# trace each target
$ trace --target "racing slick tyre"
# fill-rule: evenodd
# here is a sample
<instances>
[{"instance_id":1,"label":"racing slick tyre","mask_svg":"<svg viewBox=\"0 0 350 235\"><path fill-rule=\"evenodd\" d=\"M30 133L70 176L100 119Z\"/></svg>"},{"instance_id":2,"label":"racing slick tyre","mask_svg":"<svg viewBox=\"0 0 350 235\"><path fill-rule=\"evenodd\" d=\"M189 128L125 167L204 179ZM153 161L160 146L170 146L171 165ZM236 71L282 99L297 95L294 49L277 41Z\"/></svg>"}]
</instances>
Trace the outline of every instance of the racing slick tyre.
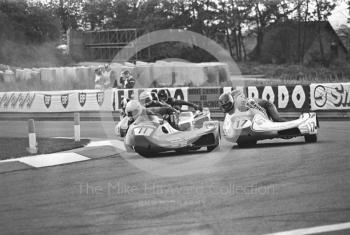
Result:
<instances>
[{"instance_id":1,"label":"racing slick tyre","mask_svg":"<svg viewBox=\"0 0 350 235\"><path fill-rule=\"evenodd\" d=\"M247 140L241 141L243 140L238 140L237 143L238 147L241 148L246 148L253 147L257 144L257 140Z\"/></svg>"},{"instance_id":2,"label":"racing slick tyre","mask_svg":"<svg viewBox=\"0 0 350 235\"><path fill-rule=\"evenodd\" d=\"M304 138L306 143L313 143L317 142L317 134L312 134L310 135L305 135Z\"/></svg>"},{"instance_id":3,"label":"racing slick tyre","mask_svg":"<svg viewBox=\"0 0 350 235\"><path fill-rule=\"evenodd\" d=\"M207 152L211 152L212 151L220 145L218 143L217 145L207 146Z\"/></svg>"},{"instance_id":4,"label":"racing slick tyre","mask_svg":"<svg viewBox=\"0 0 350 235\"><path fill-rule=\"evenodd\" d=\"M176 149L175 152L181 154L187 153L191 150L188 148L182 148L180 149Z\"/></svg>"},{"instance_id":5,"label":"racing slick tyre","mask_svg":"<svg viewBox=\"0 0 350 235\"><path fill-rule=\"evenodd\" d=\"M150 158L155 157L157 153L155 152L135 152L137 153L141 156L146 158Z\"/></svg>"}]
</instances>

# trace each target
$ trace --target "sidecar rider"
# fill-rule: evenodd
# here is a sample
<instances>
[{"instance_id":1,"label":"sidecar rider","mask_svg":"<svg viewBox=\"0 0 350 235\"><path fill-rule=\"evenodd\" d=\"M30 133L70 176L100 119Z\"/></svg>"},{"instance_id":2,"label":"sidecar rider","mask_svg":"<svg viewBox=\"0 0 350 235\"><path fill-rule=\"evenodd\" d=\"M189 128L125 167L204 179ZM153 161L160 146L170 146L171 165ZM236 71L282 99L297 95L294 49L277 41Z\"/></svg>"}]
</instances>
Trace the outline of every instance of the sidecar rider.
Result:
<instances>
[{"instance_id":1,"label":"sidecar rider","mask_svg":"<svg viewBox=\"0 0 350 235\"><path fill-rule=\"evenodd\" d=\"M121 104L121 110L122 108L121 113L122 118L124 118L126 116L125 109L127 104L130 100L129 98L123 97L120 104Z\"/></svg>"},{"instance_id":2,"label":"sidecar rider","mask_svg":"<svg viewBox=\"0 0 350 235\"><path fill-rule=\"evenodd\" d=\"M182 100L174 99L176 98L169 97L167 92L165 89L161 89L158 93L159 100L164 103L169 105L179 110L180 110L182 105L186 105L186 106L194 108L196 110L203 111L202 107L193 103Z\"/></svg>"},{"instance_id":3,"label":"sidecar rider","mask_svg":"<svg viewBox=\"0 0 350 235\"><path fill-rule=\"evenodd\" d=\"M229 113L232 114L235 110L236 106L238 110L242 112L246 111L249 109L256 109L264 113L265 114L275 122L285 122L286 120L281 117L280 116L275 105L267 100L260 99L254 98L246 98L242 91L236 90L234 90L234 91L221 94L219 98L219 103L220 107L225 113Z\"/></svg>"},{"instance_id":4,"label":"sidecar rider","mask_svg":"<svg viewBox=\"0 0 350 235\"><path fill-rule=\"evenodd\" d=\"M157 107L147 108L143 106L140 102L135 100L132 100L127 103L125 110L125 112L129 119L128 125L129 125L138 120L140 121L145 120L154 120L156 116L162 116L160 117L167 116L171 116L174 112L176 110L169 106L167 107ZM176 123L171 123L169 122L174 128Z\"/></svg>"},{"instance_id":5,"label":"sidecar rider","mask_svg":"<svg viewBox=\"0 0 350 235\"><path fill-rule=\"evenodd\" d=\"M147 108L162 107L171 107L171 106L165 103L159 101L157 95L149 91L143 91L139 96L140 103Z\"/></svg>"}]
</instances>

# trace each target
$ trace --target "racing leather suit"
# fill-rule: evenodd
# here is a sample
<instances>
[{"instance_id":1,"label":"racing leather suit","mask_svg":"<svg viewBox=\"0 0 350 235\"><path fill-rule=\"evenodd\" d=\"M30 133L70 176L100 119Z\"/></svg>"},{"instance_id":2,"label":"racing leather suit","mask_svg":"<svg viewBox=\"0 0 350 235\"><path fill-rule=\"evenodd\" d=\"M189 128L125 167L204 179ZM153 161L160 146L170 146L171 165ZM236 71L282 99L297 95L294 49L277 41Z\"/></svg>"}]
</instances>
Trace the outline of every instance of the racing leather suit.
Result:
<instances>
[{"instance_id":1,"label":"racing leather suit","mask_svg":"<svg viewBox=\"0 0 350 235\"><path fill-rule=\"evenodd\" d=\"M194 108L194 109L202 111L202 108L199 106L195 104L182 100L178 100L174 98L170 97L169 97L166 102L169 105L173 107L178 110L180 110L182 105L184 105Z\"/></svg>"},{"instance_id":2,"label":"racing leather suit","mask_svg":"<svg viewBox=\"0 0 350 235\"><path fill-rule=\"evenodd\" d=\"M175 119L173 114L175 110L172 107L168 106L169 107L164 106L162 107L156 107L144 108L142 111L142 113L138 119L137 117L137 123L141 122L142 121L149 120L154 121L156 116L163 118L168 121L169 124L176 129L178 129L177 126L177 119ZM135 121L133 120L129 120L131 121L127 124L130 125Z\"/></svg>"},{"instance_id":3,"label":"racing leather suit","mask_svg":"<svg viewBox=\"0 0 350 235\"><path fill-rule=\"evenodd\" d=\"M147 108L162 107L171 107L171 106L165 103L159 101L153 100L152 101L146 104L145 107Z\"/></svg>"},{"instance_id":4,"label":"racing leather suit","mask_svg":"<svg viewBox=\"0 0 350 235\"><path fill-rule=\"evenodd\" d=\"M286 120L280 116L275 105L267 100L260 99L256 98L247 98L243 95L244 94L239 92L239 93L235 90L236 91L232 91L231 95L233 96L234 100L234 107L238 107L236 108L241 111L245 111L249 109L257 109L265 114L275 122L285 122Z\"/></svg>"}]
</instances>

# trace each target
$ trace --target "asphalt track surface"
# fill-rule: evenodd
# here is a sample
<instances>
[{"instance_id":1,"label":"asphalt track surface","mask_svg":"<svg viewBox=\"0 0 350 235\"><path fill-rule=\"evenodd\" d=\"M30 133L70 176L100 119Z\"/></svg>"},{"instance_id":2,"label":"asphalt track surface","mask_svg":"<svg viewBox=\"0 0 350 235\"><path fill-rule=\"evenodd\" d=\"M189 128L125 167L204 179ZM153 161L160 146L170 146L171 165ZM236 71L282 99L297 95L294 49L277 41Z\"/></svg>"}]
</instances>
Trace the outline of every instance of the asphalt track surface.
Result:
<instances>
[{"instance_id":1,"label":"asphalt track surface","mask_svg":"<svg viewBox=\"0 0 350 235\"><path fill-rule=\"evenodd\" d=\"M174 177L166 177L152 174L138 167L129 160L140 156L122 156L117 154L102 158L59 166L15 171L0 174L0 222L1 234L264 234L308 227L341 223L350 221L350 162L349 144L350 128L349 122L343 121L328 122L324 121L321 125L318 142L314 144L305 144L302 137L289 140L271 140L262 142L256 147L248 149L239 149L231 143L222 141L220 150L209 153L203 152L183 155L165 154L158 158L148 160L174 165L193 161L199 157L203 158L203 162L196 167L202 172ZM72 136L72 122L38 122L36 127L40 136ZM26 136L26 122L0 122L0 136ZM82 122L82 137L106 137L100 124L96 122ZM345 230L326 234L349 234L350 230ZM215 158L221 159L212 165L204 164ZM154 168L155 172L162 170Z\"/></svg>"}]
</instances>

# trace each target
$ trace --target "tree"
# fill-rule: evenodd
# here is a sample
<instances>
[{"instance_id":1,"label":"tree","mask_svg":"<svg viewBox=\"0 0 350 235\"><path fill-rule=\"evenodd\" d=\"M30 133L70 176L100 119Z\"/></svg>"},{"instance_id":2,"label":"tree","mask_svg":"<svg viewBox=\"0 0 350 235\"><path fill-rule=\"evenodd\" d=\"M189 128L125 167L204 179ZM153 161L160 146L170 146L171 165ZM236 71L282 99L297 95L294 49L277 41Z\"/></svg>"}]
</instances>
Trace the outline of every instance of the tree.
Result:
<instances>
[{"instance_id":1,"label":"tree","mask_svg":"<svg viewBox=\"0 0 350 235\"><path fill-rule=\"evenodd\" d=\"M31 4L24 0L17 1L0 1L0 16L4 22L0 26L1 36L3 40L10 40L19 42L34 43L39 43L43 42L57 39L59 36L59 32L60 28L58 19L55 16L45 5L41 3Z\"/></svg>"},{"instance_id":2,"label":"tree","mask_svg":"<svg viewBox=\"0 0 350 235\"><path fill-rule=\"evenodd\" d=\"M254 11L251 17L251 21L255 24L257 39L257 44L255 54L255 58L260 58L261 51L261 47L263 42L264 34L267 28L271 23L288 21L286 20L291 19L293 15L300 7L303 1L285 1L287 0L279 1L269 0L267 1L259 0L255 2L254 7Z\"/></svg>"},{"instance_id":3,"label":"tree","mask_svg":"<svg viewBox=\"0 0 350 235\"><path fill-rule=\"evenodd\" d=\"M323 65L327 65L325 63L326 61L324 53L323 39L321 26L321 22L327 20L327 19L331 14L332 10L337 6L337 4L336 0L315 0L315 9L312 13L317 20L318 24L318 34L319 44L321 56L321 62Z\"/></svg>"}]
</instances>

